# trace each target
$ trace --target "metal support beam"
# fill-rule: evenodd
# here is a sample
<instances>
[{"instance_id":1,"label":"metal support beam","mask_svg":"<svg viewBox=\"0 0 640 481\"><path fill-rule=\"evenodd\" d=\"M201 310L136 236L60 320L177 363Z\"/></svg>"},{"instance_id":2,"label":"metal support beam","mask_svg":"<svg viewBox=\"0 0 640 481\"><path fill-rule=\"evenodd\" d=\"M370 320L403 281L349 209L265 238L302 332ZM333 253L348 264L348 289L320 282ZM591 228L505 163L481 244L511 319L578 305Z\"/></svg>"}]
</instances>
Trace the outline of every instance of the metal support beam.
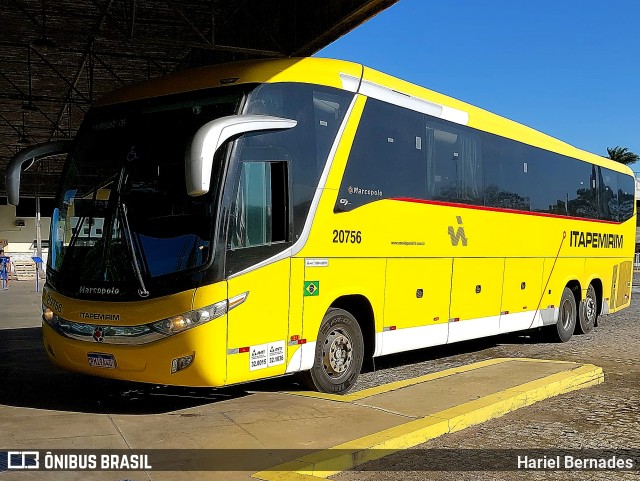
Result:
<instances>
[{"instance_id":1,"label":"metal support beam","mask_svg":"<svg viewBox=\"0 0 640 481\"><path fill-rule=\"evenodd\" d=\"M31 105L31 100L34 100L31 95L27 97L23 91L0 70L0 77L4 78L19 94L19 97L22 102L24 102L25 98L28 98ZM40 107L34 106L37 111L48 121L51 123L54 128L57 128L56 124L54 122ZM0 95L0 98L12 98L9 96L5 97ZM57 100L52 100L56 102L62 101L62 98ZM58 128L59 133L60 132L64 134L65 132ZM13 98L17 99L17 95Z\"/></svg>"},{"instance_id":2,"label":"metal support beam","mask_svg":"<svg viewBox=\"0 0 640 481\"><path fill-rule=\"evenodd\" d=\"M204 43L210 47L212 47L214 44L210 42L192 21L183 13L181 9L174 7L173 10L181 17L184 22Z\"/></svg>"},{"instance_id":3,"label":"metal support beam","mask_svg":"<svg viewBox=\"0 0 640 481\"><path fill-rule=\"evenodd\" d=\"M16 8L35 26L38 32L42 32L42 25L35 15L28 11L20 0L15 0L6 3L13 6Z\"/></svg>"},{"instance_id":4,"label":"metal support beam","mask_svg":"<svg viewBox=\"0 0 640 481\"><path fill-rule=\"evenodd\" d=\"M311 55L329 43L329 41L345 34L379 12L391 6L400 0L373 0L365 3L339 20L333 23L331 27L304 45L291 52L291 56L306 56Z\"/></svg>"},{"instance_id":5,"label":"metal support beam","mask_svg":"<svg viewBox=\"0 0 640 481\"><path fill-rule=\"evenodd\" d=\"M70 88L71 91L75 91L78 96L82 99L89 103L91 102L85 95L76 88L77 81L73 82L73 83L69 81L64 74L63 74L50 62L46 58L46 57L36 50L32 49L45 64L53 71L57 74L59 78L65 82ZM86 53L82 61L83 67L86 60Z\"/></svg>"},{"instance_id":6,"label":"metal support beam","mask_svg":"<svg viewBox=\"0 0 640 481\"><path fill-rule=\"evenodd\" d=\"M15 126L1 114L0 115L0 119L2 120L10 127L15 131L17 132L21 138L23 133L22 130Z\"/></svg>"},{"instance_id":7,"label":"metal support beam","mask_svg":"<svg viewBox=\"0 0 640 481\"><path fill-rule=\"evenodd\" d=\"M66 108L67 108L70 102L73 91L77 91L76 86L79 79L86 64L88 55L90 55L91 47L97 35L101 29L104 21L113 2L113 0L108 0L108 1L103 10L101 10L100 15L93 29L88 42L82 59L70 88L66 96L66 101L60 110L57 117L56 126L59 127ZM53 140L55 131L52 131L49 140Z\"/></svg>"},{"instance_id":8,"label":"metal support beam","mask_svg":"<svg viewBox=\"0 0 640 481\"><path fill-rule=\"evenodd\" d=\"M98 61L105 69L110 74L122 85L126 85L126 83L113 69L96 54L94 52L93 56L94 60Z\"/></svg>"}]
</instances>

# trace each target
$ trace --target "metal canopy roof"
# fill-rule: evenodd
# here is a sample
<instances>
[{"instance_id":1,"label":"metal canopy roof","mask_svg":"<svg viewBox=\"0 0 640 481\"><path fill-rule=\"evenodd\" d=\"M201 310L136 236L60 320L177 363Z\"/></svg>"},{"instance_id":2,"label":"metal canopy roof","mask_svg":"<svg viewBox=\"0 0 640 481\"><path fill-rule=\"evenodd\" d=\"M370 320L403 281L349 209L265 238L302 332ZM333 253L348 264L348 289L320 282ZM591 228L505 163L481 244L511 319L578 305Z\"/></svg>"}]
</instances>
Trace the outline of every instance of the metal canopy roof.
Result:
<instances>
[{"instance_id":1,"label":"metal canopy roof","mask_svg":"<svg viewBox=\"0 0 640 481\"><path fill-rule=\"evenodd\" d=\"M31 144L73 137L88 107L103 94L124 85L192 67L255 58L294 56L309 56L399 0L30 0L29 0L11 0L0 3L0 196L5 195L4 174L8 161L19 150ZM21 196L50 196L55 193L62 162L58 159L50 159L36 164L22 175Z\"/></svg>"}]
</instances>

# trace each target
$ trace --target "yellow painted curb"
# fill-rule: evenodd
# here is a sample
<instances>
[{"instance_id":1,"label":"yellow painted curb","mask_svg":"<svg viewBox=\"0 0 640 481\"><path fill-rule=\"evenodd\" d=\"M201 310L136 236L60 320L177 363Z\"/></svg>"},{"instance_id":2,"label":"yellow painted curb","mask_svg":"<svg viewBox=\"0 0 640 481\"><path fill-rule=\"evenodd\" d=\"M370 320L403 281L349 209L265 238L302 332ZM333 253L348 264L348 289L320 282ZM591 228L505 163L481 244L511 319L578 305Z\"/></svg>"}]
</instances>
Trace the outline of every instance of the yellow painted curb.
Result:
<instances>
[{"instance_id":1,"label":"yellow painted curb","mask_svg":"<svg viewBox=\"0 0 640 481\"><path fill-rule=\"evenodd\" d=\"M289 392L285 392L285 394L315 398L348 403L356 401L372 396L396 390L413 385L462 373L494 365L513 361L539 363L577 364L569 361L544 360L529 358L495 358L467 365L436 372L413 378L393 382L344 395L339 395L309 391Z\"/></svg>"},{"instance_id":2,"label":"yellow painted curb","mask_svg":"<svg viewBox=\"0 0 640 481\"><path fill-rule=\"evenodd\" d=\"M317 452L254 474L252 477L266 481L316 481L408 448L413 447L447 433L455 432L551 397L603 383L605 378L601 367L589 364L581 365L573 369L557 373L498 392L382 431ZM343 402L351 402L370 396L431 380L496 364L512 361L522 361L536 363L551 362L563 364L575 364L564 361L551 361L522 358L506 358L487 361L448 370L361 391L348 396L310 395L319 393L303 393L309 397L316 397Z\"/></svg>"}]
</instances>

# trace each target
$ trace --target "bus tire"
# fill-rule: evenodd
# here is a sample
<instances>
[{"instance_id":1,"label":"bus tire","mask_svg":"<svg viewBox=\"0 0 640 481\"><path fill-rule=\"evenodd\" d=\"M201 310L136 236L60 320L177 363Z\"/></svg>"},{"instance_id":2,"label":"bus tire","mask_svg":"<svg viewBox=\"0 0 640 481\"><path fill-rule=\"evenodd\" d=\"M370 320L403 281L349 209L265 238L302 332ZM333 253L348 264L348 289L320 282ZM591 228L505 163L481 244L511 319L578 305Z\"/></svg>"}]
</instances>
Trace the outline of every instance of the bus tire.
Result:
<instances>
[{"instance_id":1,"label":"bus tire","mask_svg":"<svg viewBox=\"0 0 640 481\"><path fill-rule=\"evenodd\" d=\"M575 298L573 292L570 288L565 287L560 301L558 317L556 324L549 326L548 333L550 340L554 342L566 342L570 340L575 330L578 316Z\"/></svg>"},{"instance_id":2,"label":"bus tire","mask_svg":"<svg viewBox=\"0 0 640 481\"><path fill-rule=\"evenodd\" d=\"M348 312L341 309L331 308L326 313L321 324L316 344L313 368L300 374L302 381L311 389L327 393L344 393L353 387L362 368L364 355L364 342L360 327L356 319Z\"/></svg>"},{"instance_id":3,"label":"bus tire","mask_svg":"<svg viewBox=\"0 0 640 481\"><path fill-rule=\"evenodd\" d=\"M594 287L590 284L588 288L585 300L581 303L579 317L579 321L576 326L576 332L579 334L588 334L594 327L596 325L598 314L597 296Z\"/></svg>"}]
</instances>

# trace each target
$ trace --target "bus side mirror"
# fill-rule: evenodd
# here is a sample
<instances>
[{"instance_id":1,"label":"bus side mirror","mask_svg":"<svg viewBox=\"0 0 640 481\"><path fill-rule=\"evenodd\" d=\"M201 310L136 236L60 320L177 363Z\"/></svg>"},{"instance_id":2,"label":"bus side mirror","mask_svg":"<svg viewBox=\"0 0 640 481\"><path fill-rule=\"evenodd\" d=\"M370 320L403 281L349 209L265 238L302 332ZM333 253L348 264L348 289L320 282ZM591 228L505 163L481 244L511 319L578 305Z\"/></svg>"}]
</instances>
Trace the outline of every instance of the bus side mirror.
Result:
<instances>
[{"instance_id":1,"label":"bus side mirror","mask_svg":"<svg viewBox=\"0 0 640 481\"><path fill-rule=\"evenodd\" d=\"M6 175L6 187L9 204L18 205L20 192L20 182L21 172L27 169L35 162L50 156L69 153L72 145L72 140L60 140L51 142L38 144L34 145L23 150L14 155L7 166ZM23 169L23 165L27 162L31 163Z\"/></svg>"},{"instance_id":2,"label":"bus side mirror","mask_svg":"<svg viewBox=\"0 0 640 481\"><path fill-rule=\"evenodd\" d=\"M187 148L185 156L185 173L187 192L190 196L197 196L205 194L209 191L214 156L217 150L231 137L247 132L288 129L295 127L298 124L296 120L263 115L233 115L220 118L207 123L200 127L191 140Z\"/></svg>"}]
</instances>

